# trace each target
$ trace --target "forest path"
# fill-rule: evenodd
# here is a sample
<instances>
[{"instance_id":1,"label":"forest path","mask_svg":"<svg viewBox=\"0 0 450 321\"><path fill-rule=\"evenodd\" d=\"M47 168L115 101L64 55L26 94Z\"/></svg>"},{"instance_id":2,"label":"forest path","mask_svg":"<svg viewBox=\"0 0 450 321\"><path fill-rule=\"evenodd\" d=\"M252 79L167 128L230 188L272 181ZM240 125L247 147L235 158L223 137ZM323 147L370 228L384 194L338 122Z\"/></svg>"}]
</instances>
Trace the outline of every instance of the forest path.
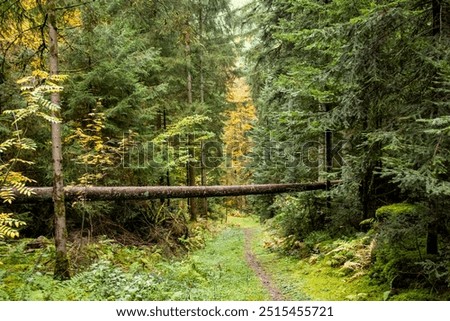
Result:
<instances>
[{"instance_id":1,"label":"forest path","mask_svg":"<svg viewBox=\"0 0 450 321\"><path fill-rule=\"evenodd\" d=\"M225 224L218 226L217 234L208 239L204 247L192 251L185 261L179 262L177 267L166 277L170 279L179 279L185 283L188 288L181 286L174 292L179 292L178 298L195 301L281 301L285 299L277 284L284 284L275 278L279 270L275 265L278 257L272 255L262 245L264 238L263 229L255 217L245 216L230 216Z\"/></svg>"},{"instance_id":2,"label":"forest path","mask_svg":"<svg viewBox=\"0 0 450 321\"><path fill-rule=\"evenodd\" d=\"M266 273L266 272L257 258L252 249L252 243L254 236L255 232L255 228L243 228L244 236L244 254L248 265L255 273L263 285L268 291L272 301L283 301L284 297L278 287L274 282L269 274Z\"/></svg>"}]
</instances>

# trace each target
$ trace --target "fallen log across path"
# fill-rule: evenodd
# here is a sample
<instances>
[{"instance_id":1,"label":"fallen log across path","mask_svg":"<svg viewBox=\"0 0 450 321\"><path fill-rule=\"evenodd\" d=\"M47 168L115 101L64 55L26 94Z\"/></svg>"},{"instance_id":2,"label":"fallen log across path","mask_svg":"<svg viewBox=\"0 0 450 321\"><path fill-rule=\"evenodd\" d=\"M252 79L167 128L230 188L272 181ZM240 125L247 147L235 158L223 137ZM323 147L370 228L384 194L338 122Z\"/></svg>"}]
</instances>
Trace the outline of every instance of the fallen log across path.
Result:
<instances>
[{"instance_id":1,"label":"fallen log across path","mask_svg":"<svg viewBox=\"0 0 450 321\"><path fill-rule=\"evenodd\" d=\"M236 185L194 186L111 186L107 187L93 186L64 186L65 198L67 200L105 201L110 200L135 200L158 199L181 198L210 197L222 197L252 195L277 194L318 190L324 190L331 186L339 184L341 181L302 183L272 184ZM32 195L19 194L16 190L14 203L24 203L45 202L52 201L52 187L31 187Z\"/></svg>"}]
</instances>

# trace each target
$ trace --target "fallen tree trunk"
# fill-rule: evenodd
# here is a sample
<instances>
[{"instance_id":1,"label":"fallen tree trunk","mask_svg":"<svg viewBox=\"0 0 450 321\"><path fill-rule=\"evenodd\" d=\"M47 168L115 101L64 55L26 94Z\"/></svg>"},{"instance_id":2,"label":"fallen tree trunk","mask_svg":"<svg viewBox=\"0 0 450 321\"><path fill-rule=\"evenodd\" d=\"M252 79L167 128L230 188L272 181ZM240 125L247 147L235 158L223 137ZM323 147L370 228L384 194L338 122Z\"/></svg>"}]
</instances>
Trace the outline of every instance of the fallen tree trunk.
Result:
<instances>
[{"instance_id":1,"label":"fallen tree trunk","mask_svg":"<svg viewBox=\"0 0 450 321\"><path fill-rule=\"evenodd\" d=\"M248 185L212 186L126 186L94 187L68 186L64 187L65 196L66 200L80 200L95 201L118 200L135 200L180 198L203 197L219 197L251 195L276 194L294 192L298 192L318 190L325 190L327 186L327 182L315 182L313 183L268 184ZM48 202L52 200L52 187L33 187L31 196L15 193L16 203ZM331 181L330 185L337 185L341 181Z\"/></svg>"}]
</instances>

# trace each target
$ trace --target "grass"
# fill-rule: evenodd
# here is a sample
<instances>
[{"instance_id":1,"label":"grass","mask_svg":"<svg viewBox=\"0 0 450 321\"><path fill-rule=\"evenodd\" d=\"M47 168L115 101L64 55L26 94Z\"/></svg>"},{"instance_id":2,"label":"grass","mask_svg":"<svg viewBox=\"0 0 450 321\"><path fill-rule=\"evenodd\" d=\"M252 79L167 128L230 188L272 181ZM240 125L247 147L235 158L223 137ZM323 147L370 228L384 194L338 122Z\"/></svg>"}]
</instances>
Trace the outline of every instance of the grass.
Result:
<instances>
[{"instance_id":1,"label":"grass","mask_svg":"<svg viewBox=\"0 0 450 321\"><path fill-rule=\"evenodd\" d=\"M122 246L110 240L102 240L88 245L80 252L76 253L78 258L74 265L78 272L70 281L60 282L52 279L54 248L50 241L42 248L27 251L27 244L33 240L26 239L0 244L0 300L71 300L75 301L86 300L146 300L213 301L268 300L269 296L251 269L247 266L244 256L243 230L230 223L213 237L207 232L200 232L191 240L183 240L189 246L194 245L201 248L191 250L190 254L178 258L168 259L161 256L156 248ZM243 219L242 223L249 224L248 219Z\"/></svg>"},{"instance_id":2,"label":"grass","mask_svg":"<svg viewBox=\"0 0 450 321\"><path fill-rule=\"evenodd\" d=\"M291 256L282 255L276 252L272 252L264 247L264 243L268 236L254 218L240 218L236 217L229 220L231 224L237 225L242 227L251 228L255 231L252 246L253 251L264 268L271 276L287 299L296 301L309 300L329 301L348 300L383 300L383 293L389 289L380 285L371 284L370 278L366 275L362 275L358 277L346 276L340 269L329 266L328 262L324 259L311 262L307 259L301 259Z\"/></svg>"},{"instance_id":3,"label":"grass","mask_svg":"<svg viewBox=\"0 0 450 321\"><path fill-rule=\"evenodd\" d=\"M227 221L227 225L231 227L246 228L258 228L261 226L258 222L258 218L257 218L253 216L228 216Z\"/></svg>"},{"instance_id":4,"label":"grass","mask_svg":"<svg viewBox=\"0 0 450 321\"><path fill-rule=\"evenodd\" d=\"M218 237L208 244L204 249L194 252L189 260L193 264L204 274L208 281L202 286L199 299L208 300L258 301L269 300L268 292L263 288L259 280L247 265L244 257L243 238L243 231L237 228L232 227L223 231Z\"/></svg>"}]
</instances>

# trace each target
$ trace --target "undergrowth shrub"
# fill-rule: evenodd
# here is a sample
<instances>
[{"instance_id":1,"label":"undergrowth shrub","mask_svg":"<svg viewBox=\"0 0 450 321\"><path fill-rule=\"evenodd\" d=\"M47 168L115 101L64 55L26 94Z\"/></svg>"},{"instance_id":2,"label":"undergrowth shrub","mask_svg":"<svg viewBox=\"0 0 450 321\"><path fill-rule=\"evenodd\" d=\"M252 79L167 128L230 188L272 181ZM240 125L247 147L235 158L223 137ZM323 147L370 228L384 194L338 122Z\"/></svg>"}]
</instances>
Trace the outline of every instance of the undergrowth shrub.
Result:
<instances>
[{"instance_id":1,"label":"undergrowth shrub","mask_svg":"<svg viewBox=\"0 0 450 321\"><path fill-rule=\"evenodd\" d=\"M26 239L20 240L14 244L0 244L0 254L4 259L4 264L8 269L12 269L15 273L8 273L0 268L0 300L33 300L37 301L56 300L164 300L200 300L206 295L202 286L214 271L209 267L200 266L192 257L184 256L167 260L162 253L161 249L155 246L125 246L105 237L100 237L94 242L85 244L69 243L69 252L71 257L72 267L77 272L72 279L64 282L53 280L52 273L54 254L54 247L51 242L43 241L35 247L35 240ZM210 237L217 227L213 224L199 222L194 225L192 235L193 239L186 239L190 247L204 247L206 239Z\"/></svg>"},{"instance_id":2,"label":"undergrowth shrub","mask_svg":"<svg viewBox=\"0 0 450 321\"><path fill-rule=\"evenodd\" d=\"M272 220L272 225L280 231L282 236L289 236L293 235L297 240L303 241L310 233L324 229L325 217L324 199L320 194L310 193L303 193L295 195L284 195L276 197L275 203L272 206L277 214Z\"/></svg>"},{"instance_id":3,"label":"undergrowth shrub","mask_svg":"<svg viewBox=\"0 0 450 321\"><path fill-rule=\"evenodd\" d=\"M275 199L273 195L257 195L255 196L248 196L248 199L250 207L254 213L258 213L259 217L260 215L260 220L263 222L274 217L277 214L272 206L274 203Z\"/></svg>"},{"instance_id":4,"label":"undergrowth shrub","mask_svg":"<svg viewBox=\"0 0 450 321\"><path fill-rule=\"evenodd\" d=\"M282 250L289 252L290 247L294 250L305 245L308 249L312 250L315 242L319 242L337 236L341 237L354 235L358 230L359 226L360 216L357 209L350 209L346 205L350 204L351 199L342 200L333 193L333 198L329 198L328 192L318 191L312 192L305 192L292 195L285 195L277 196L271 208L275 215L272 219L268 221L269 226L278 231L278 238L277 242Z\"/></svg>"},{"instance_id":5,"label":"undergrowth shrub","mask_svg":"<svg viewBox=\"0 0 450 321\"><path fill-rule=\"evenodd\" d=\"M13 213L0 213L0 239L9 238L14 238L19 237L19 232L17 229L22 226L27 224L26 223L13 217Z\"/></svg>"},{"instance_id":6,"label":"undergrowth shrub","mask_svg":"<svg viewBox=\"0 0 450 321\"><path fill-rule=\"evenodd\" d=\"M65 285L65 287L83 289L83 295L89 300L150 300L155 293L155 289L158 283L158 279L153 274L142 272L128 273L106 260L101 260L91 265L88 270L77 275Z\"/></svg>"}]
</instances>

